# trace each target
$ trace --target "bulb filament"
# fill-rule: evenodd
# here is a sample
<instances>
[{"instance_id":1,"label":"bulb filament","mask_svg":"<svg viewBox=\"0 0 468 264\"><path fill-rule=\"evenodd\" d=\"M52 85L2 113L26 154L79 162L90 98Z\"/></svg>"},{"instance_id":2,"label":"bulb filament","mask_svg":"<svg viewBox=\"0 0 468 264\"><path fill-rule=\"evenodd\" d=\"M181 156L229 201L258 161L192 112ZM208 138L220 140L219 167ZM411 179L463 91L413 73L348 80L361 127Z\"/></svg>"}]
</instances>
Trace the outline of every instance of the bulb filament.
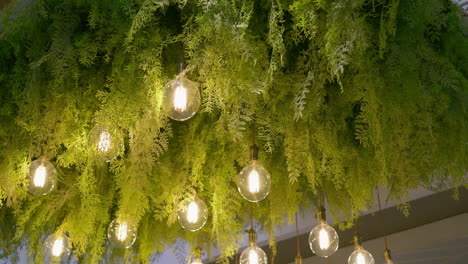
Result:
<instances>
[{"instance_id":1,"label":"bulb filament","mask_svg":"<svg viewBox=\"0 0 468 264\"><path fill-rule=\"evenodd\" d=\"M249 260L248 264L258 264L259 262L259 257L255 249L251 249L249 253Z\"/></svg>"},{"instance_id":2,"label":"bulb filament","mask_svg":"<svg viewBox=\"0 0 468 264\"><path fill-rule=\"evenodd\" d=\"M120 225L119 223L117 234L117 238L119 241L123 241L126 240L127 236L127 224L125 223L121 223Z\"/></svg>"},{"instance_id":3,"label":"bulb filament","mask_svg":"<svg viewBox=\"0 0 468 264\"><path fill-rule=\"evenodd\" d=\"M324 250L328 249L330 245L330 241L329 236L326 230L325 229L321 229L319 233L319 245L322 250Z\"/></svg>"},{"instance_id":4,"label":"bulb filament","mask_svg":"<svg viewBox=\"0 0 468 264\"><path fill-rule=\"evenodd\" d=\"M174 109L181 112L186 111L187 107L187 90L186 88L182 86L178 86L175 91L174 102L173 100L174 105Z\"/></svg>"},{"instance_id":5,"label":"bulb filament","mask_svg":"<svg viewBox=\"0 0 468 264\"><path fill-rule=\"evenodd\" d=\"M46 174L47 176L46 169L43 165L40 165L36 170L34 176L33 182L36 187L44 187L46 179Z\"/></svg>"},{"instance_id":6,"label":"bulb filament","mask_svg":"<svg viewBox=\"0 0 468 264\"><path fill-rule=\"evenodd\" d=\"M188 207L187 214L187 218L189 223L197 223L199 219L199 208L196 202L192 201L189 205Z\"/></svg>"},{"instance_id":7,"label":"bulb filament","mask_svg":"<svg viewBox=\"0 0 468 264\"><path fill-rule=\"evenodd\" d=\"M250 172L248 179L249 191L252 193L258 193L260 190L260 180L258 172L254 169Z\"/></svg>"},{"instance_id":8,"label":"bulb filament","mask_svg":"<svg viewBox=\"0 0 468 264\"><path fill-rule=\"evenodd\" d=\"M109 150L111 146L110 137L111 139L110 133L109 133L106 131L102 131L100 134L100 136L98 144L98 150L101 152L105 152L109 151Z\"/></svg>"},{"instance_id":9,"label":"bulb filament","mask_svg":"<svg viewBox=\"0 0 468 264\"><path fill-rule=\"evenodd\" d=\"M356 263L359 264L366 264L365 258L362 253L358 253L356 260Z\"/></svg>"},{"instance_id":10,"label":"bulb filament","mask_svg":"<svg viewBox=\"0 0 468 264\"><path fill-rule=\"evenodd\" d=\"M56 257L58 257L62 255L63 249L64 244L62 239L58 239L54 241L52 248L52 255Z\"/></svg>"}]
</instances>

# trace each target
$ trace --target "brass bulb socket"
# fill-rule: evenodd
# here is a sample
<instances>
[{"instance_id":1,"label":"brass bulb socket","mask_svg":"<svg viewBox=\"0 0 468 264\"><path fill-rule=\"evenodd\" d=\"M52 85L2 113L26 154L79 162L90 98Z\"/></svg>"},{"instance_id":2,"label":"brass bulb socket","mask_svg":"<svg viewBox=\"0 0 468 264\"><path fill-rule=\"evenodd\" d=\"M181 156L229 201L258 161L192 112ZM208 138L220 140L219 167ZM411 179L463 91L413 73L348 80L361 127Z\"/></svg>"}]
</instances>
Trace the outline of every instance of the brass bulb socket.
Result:
<instances>
[{"instance_id":1,"label":"brass bulb socket","mask_svg":"<svg viewBox=\"0 0 468 264\"><path fill-rule=\"evenodd\" d=\"M387 263L389 264L393 264L393 261L391 255L391 251L388 249L387 248L384 252L384 256Z\"/></svg>"},{"instance_id":2,"label":"brass bulb socket","mask_svg":"<svg viewBox=\"0 0 468 264\"><path fill-rule=\"evenodd\" d=\"M360 235L357 233L356 233L353 238L353 241L356 249L362 248L362 244Z\"/></svg>"},{"instance_id":3,"label":"brass bulb socket","mask_svg":"<svg viewBox=\"0 0 468 264\"><path fill-rule=\"evenodd\" d=\"M316 217L319 222L325 224L326 222L326 211L324 207L320 207L317 212Z\"/></svg>"},{"instance_id":4,"label":"brass bulb socket","mask_svg":"<svg viewBox=\"0 0 468 264\"><path fill-rule=\"evenodd\" d=\"M196 247L194 251L194 257L197 259L201 259L202 251L203 250L199 247Z\"/></svg>"},{"instance_id":5,"label":"brass bulb socket","mask_svg":"<svg viewBox=\"0 0 468 264\"><path fill-rule=\"evenodd\" d=\"M254 246L256 243L256 232L252 229L251 228L248 232L249 236L249 244L250 246Z\"/></svg>"},{"instance_id":6,"label":"brass bulb socket","mask_svg":"<svg viewBox=\"0 0 468 264\"><path fill-rule=\"evenodd\" d=\"M295 260L295 264L302 264L303 262L303 260L301 256L299 255L297 256L296 256Z\"/></svg>"},{"instance_id":7,"label":"brass bulb socket","mask_svg":"<svg viewBox=\"0 0 468 264\"><path fill-rule=\"evenodd\" d=\"M256 146L255 144L250 147L250 160L252 161L256 161L258 160L258 156L259 150L257 146L257 144Z\"/></svg>"}]
</instances>

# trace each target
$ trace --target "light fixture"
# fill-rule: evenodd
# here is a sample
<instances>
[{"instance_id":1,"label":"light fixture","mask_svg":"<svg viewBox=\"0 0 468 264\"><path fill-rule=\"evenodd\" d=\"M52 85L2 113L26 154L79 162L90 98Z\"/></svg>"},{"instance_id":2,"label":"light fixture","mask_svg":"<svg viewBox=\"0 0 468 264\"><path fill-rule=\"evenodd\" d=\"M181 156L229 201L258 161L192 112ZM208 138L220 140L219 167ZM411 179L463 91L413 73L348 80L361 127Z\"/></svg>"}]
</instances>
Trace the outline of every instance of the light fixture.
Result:
<instances>
[{"instance_id":1,"label":"light fixture","mask_svg":"<svg viewBox=\"0 0 468 264\"><path fill-rule=\"evenodd\" d=\"M28 190L31 194L36 195L44 195L50 192L54 187L56 183L57 172L53 164L48 161L45 156L41 156L40 158L32 162L29 168L28 180L29 180Z\"/></svg>"},{"instance_id":2,"label":"light fixture","mask_svg":"<svg viewBox=\"0 0 468 264\"><path fill-rule=\"evenodd\" d=\"M195 252L193 262L192 260L191 264L203 264L201 258L201 249L202 248L199 247L195 248Z\"/></svg>"},{"instance_id":3,"label":"light fixture","mask_svg":"<svg viewBox=\"0 0 468 264\"><path fill-rule=\"evenodd\" d=\"M339 244L339 238L337 233L334 228L327 224L326 219L326 212L324 206L323 196L322 192L319 192L319 208L317 214L317 218L319 222L317 226L313 228L309 235L309 244L312 252L318 256L326 258L332 255L337 251Z\"/></svg>"},{"instance_id":4,"label":"light fixture","mask_svg":"<svg viewBox=\"0 0 468 264\"><path fill-rule=\"evenodd\" d=\"M123 141L117 137L115 135L112 131L105 126L97 126L90 130L89 137L89 142L90 146L93 151L94 155L100 160L108 162L117 157L119 153L123 147Z\"/></svg>"},{"instance_id":5,"label":"light fixture","mask_svg":"<svg viewBox=\"0 0 468 264\"><path fill-rule=\"evenodd\" d=\"M206 203L200 199L196 195L191 198L186 199L180 203L178 210L178 220L181 226L185 229L193 232L199 230L206 224L208 217L208 209Z\"/></svg>"},{"instance_id":6,"label":"light fixture","mask_svg":"<svg viewBox=\"0 0 468 264\"><path fill-rule=\"evenodd\" d=\"M348 264L375 264L374 259L372 255L362 247L362 246L359 235L356 233L354 236L355 251L349 256L348 260Z\"/></svg>"},{"instance_id":7,"label":"light fixture","mask_svg":"<svg viewBox=\"0 0 468 264\"><path fill-rule=\"evenodd\" d=\"M62 234L53 234L49 236L48 236L44 243L44 245L46 252L46 256L50 261L51 262L60 262L64 260L67 260L70 254L70 250L71 244L68 237L66 235Z\"/></svg>"},{"instance_id":8,"label":"light fixture","mask_svg":"<svg viewBox=\"0 0 468 264\"><path fill-rule=\"evenodd\" d=\"M108 230L108 238L110 242L114 247L119 248L127 248L131 247L134 243L136 239L137 233L137 229L134 225L129 222L116 218L110 224Z\"/></svg>"},{"instance_id":9,"label":"light fixture","mask_svg":"<svg viewBox=\"0 0 468 264\"><path fill-rule=\"evenodd\" d=\"M262 166L258 162L258 154L259 150L255 143L255 128L253 128L252 137L251 156L250 155L251 164L242 169L237 178L237 185L239 193L247 200L251 202L257 202L261 201L267 197L271 189L271 178L269 172Z\"/></svg>"},{"instance_id":10,"label":"light fixture","mask_svg":"<svg viewBox=\"0 0 468 264\"><path fill-rule=\"evenodd\" d=\"M248 231L249 235L249 246L241 253L240 260L240 264L267 264L268 262L267 257L265 253L261 248L256 245L256 234L255 232L252 228Z\"/></svg>"},{"instance_id":11,"label":"light fixture","mask_svg":"<svg viewBox=\"0 0 468 264\"><path fill-rule=\"evenodd\" d=\"M164 88L163 95L163 102L162 106L163 110L167 116L174 120L180 121L184 121L189 119L193 117L198 111L200 107L201 103L201 97L200 92L196 84L190 80L185 77L183 71L183 63L180 67L179 73L175 79L168 82Z\"/></svg>"}]
</instances>

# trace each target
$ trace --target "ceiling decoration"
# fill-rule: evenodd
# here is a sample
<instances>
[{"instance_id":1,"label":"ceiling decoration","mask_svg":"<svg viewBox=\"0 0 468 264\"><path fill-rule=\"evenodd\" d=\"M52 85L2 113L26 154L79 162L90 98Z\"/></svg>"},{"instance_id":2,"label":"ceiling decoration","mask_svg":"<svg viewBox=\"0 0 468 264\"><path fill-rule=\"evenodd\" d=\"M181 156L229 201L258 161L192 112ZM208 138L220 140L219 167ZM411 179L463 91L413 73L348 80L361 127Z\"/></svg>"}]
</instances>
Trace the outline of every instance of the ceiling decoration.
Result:
<instances>
[{"instance_id":1,"label":"ceiling decoration","mask_svg":"<svg viewBox=\"0 0 468 264\"><path fill-rule=\"evenodd\" d=\"M205 249L215 246L220 250L219 262L227 262L236 252L250 218L248 207L253 204L253 216L270 235L271 257L276 254L275 227L293 219L297 210L314 210L322 205L318 194L323 192L329 211L339 220L341 228L352 226L359 213L373 204L373 192L378 185L387 187L391 191L386 200L405 201L408 190L423 185L445 188L467 183L463 176L467 170L466 94L468 86L468 40L462 35L458 5L444 0L381 1L349 0L322 1L304 0L165 1L141 0L42 0L4 10L0 32L0 225L2 257L12 259L24 244L31 250L31 262L42 263L44 259L44 241L50 236L63 239L48 244L52 252L65 252L64 245L70 245L70 256L83 263L110 262L148 263L151 257L179 238L191 242L194 256L198 247ZM401 208L405 214L408 208L404 203Z\"/></svg>"}]
</instances>

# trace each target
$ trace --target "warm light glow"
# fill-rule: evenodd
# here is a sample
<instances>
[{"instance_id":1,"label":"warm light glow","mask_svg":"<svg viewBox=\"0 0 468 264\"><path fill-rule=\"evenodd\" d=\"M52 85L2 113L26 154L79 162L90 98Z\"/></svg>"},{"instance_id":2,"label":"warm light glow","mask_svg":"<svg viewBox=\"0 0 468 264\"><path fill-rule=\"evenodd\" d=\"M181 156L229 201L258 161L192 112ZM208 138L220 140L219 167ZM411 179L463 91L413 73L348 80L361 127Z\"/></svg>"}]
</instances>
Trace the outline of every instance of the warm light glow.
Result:
<instances>
[{"instance_id":1,"label":"warm light glow","mask_svg":"<svg viewBox=\"0 0 468 264\"><path fill-rule=\"evenodd\" d=\"M258 172L254 169L250 172L248 179L249 191L252 193L258 193L260 190L260 180Z\"/></svg>"},{"instance_id":2,"label":"warm light glow","mask_svg":"<svg viewBox=\"0 0 468 264\"><path fill-rule=\"evenodd\" d=\"M62 239L59 238L54 241L52 248L52 255L56 257L58 257L62 255L64 243Z\"/></svg>"},{"instance_id":3,"label":"warm light glow","mask_svg":"<svg viewBox=\"0 0 468 264\"><path fill-rule=\"evenodd\" d=\"M119 224L117 232L117 238L119 241L123 241L126 240L127 236L127 225L126 223L123 223Z\"/></svg>"},{"instance_id":4,"label":"warm light glow","mask_svg":"<svg viewBox=\"0 0 468 264\"><path fill-rule=\"evenodd\" d=\"M250 250L249 255L249 264L258 264L259 262L259 257L256 251L254 250Z\"/></svg>"},{"instance_id":5,"label":"warm light glow","mask_svg":"<svg viewBox=\"0 0 468 264\"><path fill-rule=\"evenodd\" d=\"M193 201L189 204L187 212L187 219L189 223L197 223L199 219L199 208L196 202L194 201Z\"/></svg>"},{"instance_id":6,"label":"warm light glow","mask_svg":"<svg viewBox=\"0 0 468 264\"><path fill-rule=\"evenodd\" d=\"M111 136L107 131L103 131L100 133L98 145L98 150L101 152L106 152L110 150L111 144L110 140Z\"/></svg>"},{"instance_id":7,"label":"warm light glow","mask_svg":"<svg viewBox=\"0 0 468 264\"><path fill-rule=\"evenodd\" d=\"M365 258L363 254L362 253L358 253L356 260L356 264L366 264Z\"/></svg>"},{"instance_id":8,"label":"warm light glow","mask_svg":"<svg viewBox=\"0 0 468 264\"><path fill-rule=\"evenodd\" d=\"M330 239L328 234L326 230L325 229L321 229L319 233L319 244L321 249L324 250L329 248L330 244Z\"/></svg>"},{"instance_id":9,"label":"warm light glow","mask_svg":"<svg viewBox=\"0 0 468 264\"><path fill-rule=\"evenodd\" d=\"M43 187L45 184L47 174L46 169L43 165L40 165L36 170L35 172L33 181L35 186L38 187Z\"/></svg>"},{"instance_id":10,"label":"warm light glow","mask_svg":"<svg viewBox=\"0 0 468 264\"><path fill-rule=\"evenodd\" d=\"M182 112L187 110L187 90L186 88L182 86L178 86L175 91L174 99L173 104L174 102L174 110Z\"/></svg>"}]
</instances>

